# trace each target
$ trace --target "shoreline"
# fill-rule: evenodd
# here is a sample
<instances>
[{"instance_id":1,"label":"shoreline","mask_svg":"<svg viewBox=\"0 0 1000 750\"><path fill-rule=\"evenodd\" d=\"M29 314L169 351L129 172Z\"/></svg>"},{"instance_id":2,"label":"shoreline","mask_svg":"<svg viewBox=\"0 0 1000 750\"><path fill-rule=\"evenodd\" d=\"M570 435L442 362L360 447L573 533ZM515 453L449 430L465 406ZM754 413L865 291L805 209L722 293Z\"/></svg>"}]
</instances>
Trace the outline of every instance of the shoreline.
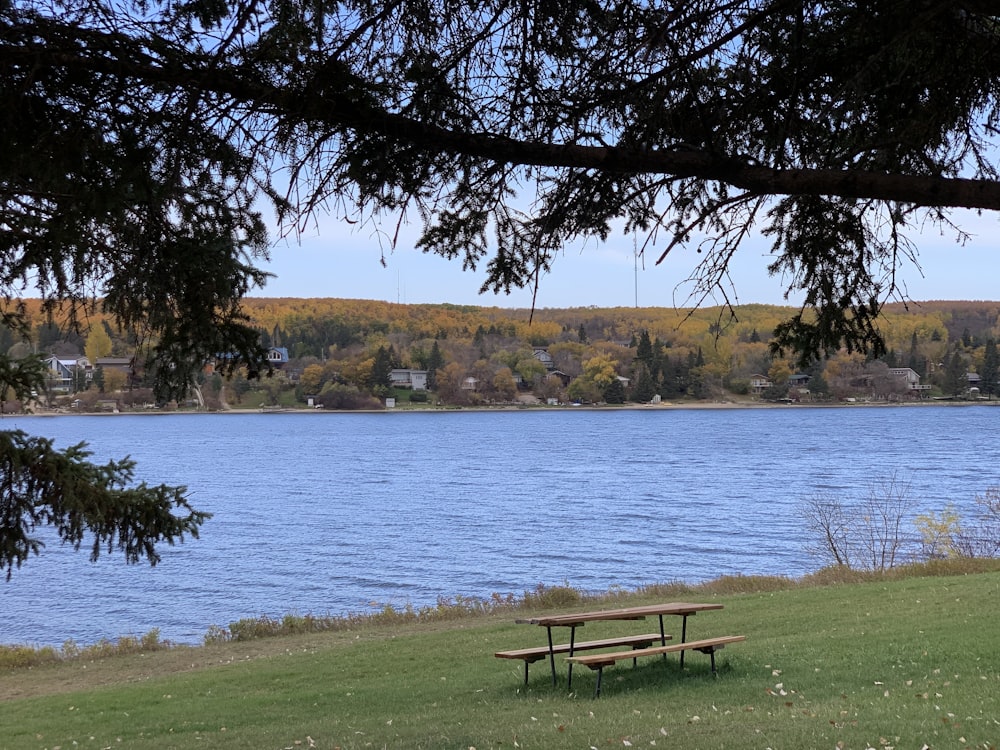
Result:
<instances>
[{"instance_id":1,"label":"shoreline","mask_svg":"<svg viewBox=\"0 0 1000 750\"><path fill-rule=\"evenodd\" d=\"M915 408L938 406L955 407L1000 406L1000 399L985 399L974 401L932 400L925 401L832 403L826 402L786 403L771 403L723 401L719 402L663 402L658 404L586 405L506 404L502 405L397 407L380 409L338 410L304 407L275 407L215 410L169 410L147 409L116 411L83 411L53 410L0 413L0 424L5 418L87 416L101 417L182 415L197 416L209 416L267 414L310 414L325 415L348 414L383 414L489 412L555 412L568 410L581 411L646 411L767 409L850 408Z\"/></svg>"}]
</instances>

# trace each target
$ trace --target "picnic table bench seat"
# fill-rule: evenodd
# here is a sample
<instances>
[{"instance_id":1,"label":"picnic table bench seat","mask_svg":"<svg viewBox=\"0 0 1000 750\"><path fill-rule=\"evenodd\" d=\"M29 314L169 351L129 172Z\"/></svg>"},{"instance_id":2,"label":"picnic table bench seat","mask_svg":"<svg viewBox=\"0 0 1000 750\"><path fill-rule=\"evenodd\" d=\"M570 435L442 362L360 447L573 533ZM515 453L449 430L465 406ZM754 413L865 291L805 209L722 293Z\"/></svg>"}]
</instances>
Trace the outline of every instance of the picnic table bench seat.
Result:
<instances>
[{"instance_id":1,"label":"picnic table bench seat","mask_svg":"<svg viewBox=\"0 0 1000 750\"><path fill-rule=\"evenodd\" d=\"M595 690L595 698L600 695L603 668L626 658L635 660L638 656L649 656L689 650L699 651L710 655L712 674L716 674L715 652L729 644L747 640L745 635L730 635L678 643L634 649L630 651L608 652L578 656L574 655L567 657L567 661L586 666L598 672Z\"/></svg>"},{"instance_id":2,"label":"picnic table bench seat","mask_svg":"<svg viewBox=\"0 0 1000 750\"><path fill-rule=\"evenodd\" d=\"M499 651L494 654L496 658L523 660L525 665L525 685L528 681L528 668L530 664L548 657L552 654L560 654L628 646L635 650L644 649L663 640L670 640L672 636L668 634L650 633L597 640L553 645L551 650L546 646Z\"/></svg>"}]
</instances>

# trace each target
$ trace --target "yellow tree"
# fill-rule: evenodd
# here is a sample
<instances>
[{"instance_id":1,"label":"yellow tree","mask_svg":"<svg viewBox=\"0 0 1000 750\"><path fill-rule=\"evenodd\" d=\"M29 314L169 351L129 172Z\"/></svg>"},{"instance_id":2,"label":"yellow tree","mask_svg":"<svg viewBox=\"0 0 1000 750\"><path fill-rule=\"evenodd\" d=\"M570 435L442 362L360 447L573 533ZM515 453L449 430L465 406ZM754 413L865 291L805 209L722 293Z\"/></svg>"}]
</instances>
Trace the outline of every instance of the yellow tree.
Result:
<instances>
[{"instance_id":1,"label":"yellow tree","mask_svg":"<svg viewBox=\"0 0 1000 750\"><path fill-rule=\"evenodd\" d=\"M466 390L462 387L465 376L465 369L456 362L451 362L443 368L439 369L437 378L438 394L441 401L447 403L465 403L468 399Z\"/></svg>"},{"instance_id":2,"label":"yellow tree","mask_svg":"<svg viewBox=\"0 0 1000 750\"><path fill-rule=\"evenodd\" d=\"M324 380L324 369L322 365L318 364L313 364L306 367L301 374L299 380L303 393L310 394L315 394L319 392Z\"/></svg>"},{"instance_id":3,"label":"yellow tree","mask_svg":"<svg viewBox=\"0 0 1000 750\"><path fill-rule=\"evenodd\" d=\"M513 400L517 392L517 387L512 373L510 369L506 367L501 367L496 373L493 379L493 385L497 398L504 401L509 401Z\"/></svg>"},{"instance_id":4,"label":"yellow tree","mask_svg":"<svg viewBox=\"0 0 1000 750\"><path fill-rule=\"evenodd\" d=\"M85 355L92 365L96 365L97 360L110 355L112 351L112 342L102 322L91 327L91 328L86 340L85 347Z\"/></svg>"},{"instance_id":5,"label":"yellow tree","mask_svg":"<svg viewBox=\"0 0 1000 750\"><path fill-rule=\"evenodd\" d=\"M777 359L773 361L767 374L772 383L776 385L786 383L793 373L790 363L784 359Z\"/></svg>"},{"instance_id":6,"label":"yellow tree","mask_svg":"<svg viewBox=\"0 0 1000 750\"><path fill-rule=\"evenodd\" d=\"M117 369L106 369L104 372L104 393L114 393L124 389L127 383L128 377L125 373Z\"/></svg>"},{"instance_id":7,"label":"yellow tree","mask_svg":"<svg viewBox=\"0 0 1000 750\"><path fill-rule=\"evenodd\" d=\"M598 388L603 389L608 386L617 375L615 360L608 353L602 353L594 356L583 363L584 372L583 377L588 379L595 384Z\"/></svg>"}]
</instances>

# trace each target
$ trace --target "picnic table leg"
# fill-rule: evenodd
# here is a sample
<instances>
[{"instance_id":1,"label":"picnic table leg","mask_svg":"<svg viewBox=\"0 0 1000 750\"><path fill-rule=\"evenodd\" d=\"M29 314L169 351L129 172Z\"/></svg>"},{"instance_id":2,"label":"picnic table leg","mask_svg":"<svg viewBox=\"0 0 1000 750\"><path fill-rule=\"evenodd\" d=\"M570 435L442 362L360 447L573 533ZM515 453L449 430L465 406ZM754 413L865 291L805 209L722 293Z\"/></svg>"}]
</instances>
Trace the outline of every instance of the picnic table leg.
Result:
<instances>
[{"instance_id":1,"label":"picnic table leg","mask_svg":"<svg viewBox=\"0 0 1000 750\"><path fill-rule=\"evenodd\" d=\"M688 615L684 613L682 620L682 630L681 643L686 642L686 630ZM679 658L679 665L683 670L684 662L685 650L681 650Z\"/></svg>"},{"instance_id":2,"label":"picnic table leg","mask_svg":"<svg viewBox=\"0 0 1000 750\"><path fill-rule=\"evenodd\" d=\"M663 616L664 615L660 614L659 619L661 642L661 646L665 646L666 644ZM666 660L667 655L665 653L662 655L664 660ZM634 665L636 660L634 658Z\"/></svg>"},{"instance_id":3,"label":"picnic table leg","mask_svg":"<svg viewBox=\"0 0 1000 750\"><path fill-rule=\"evenodd\" d=\"M594 699L598 698L600 696L602 679L603 671L603 666L598 668L595 688Z\"/></svg>"},{"instance_id":4,"label":"picnic table leg","mask_svg":"<svg viewBox=\"0 0 1000 750\"><path fill-rule=\"evenodd\" d=\"M548 640L552 682L554 687L557 683L556 670L554 656L554 651L551 626L547 626Z\"/></svg>"},{"instance_id":5,"label":"picnic table leg","mask_svg":"<svg viewBox=\"0 0 1000 750\"><path fill-rule=\"evenodd\" d=\"M575 634L576 625L571 626L570 645L569 655L574 656ZM570 661L568 668L568 690L571 690L573 663Z\"/></svg>"}]
</instances>

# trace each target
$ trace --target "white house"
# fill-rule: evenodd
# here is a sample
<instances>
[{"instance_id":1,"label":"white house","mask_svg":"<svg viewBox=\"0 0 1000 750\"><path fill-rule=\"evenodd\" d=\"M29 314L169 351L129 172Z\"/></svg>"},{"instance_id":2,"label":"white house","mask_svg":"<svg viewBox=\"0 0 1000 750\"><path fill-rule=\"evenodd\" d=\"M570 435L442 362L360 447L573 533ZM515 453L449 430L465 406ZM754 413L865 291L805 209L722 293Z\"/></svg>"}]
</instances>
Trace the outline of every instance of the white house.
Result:
<instances>
[{"instance_id":1,"label":"white house","mask_svg":"<svg viewBox=\"0 0 1000 750\"><path fill-rule=\"evenodd\" d=\"M916 392L931 390L931 385L920 385L920 375L911 368L907 367L898 367L896 368L890 368L889 372L891 376L902 379L905 383L908 390Z\"/></svg>"},{"instance_id":2,"label":"white house","mask_svg":"<svg viewBox=\"0 0 1000 750\"><path fill-rule=\"evenodd\" d=\"M415 391L427 390L427 381L428 371L401 368L397 368L390 371L390 383L393 387L410 388Z\"/></svg>"}]
</instances>

